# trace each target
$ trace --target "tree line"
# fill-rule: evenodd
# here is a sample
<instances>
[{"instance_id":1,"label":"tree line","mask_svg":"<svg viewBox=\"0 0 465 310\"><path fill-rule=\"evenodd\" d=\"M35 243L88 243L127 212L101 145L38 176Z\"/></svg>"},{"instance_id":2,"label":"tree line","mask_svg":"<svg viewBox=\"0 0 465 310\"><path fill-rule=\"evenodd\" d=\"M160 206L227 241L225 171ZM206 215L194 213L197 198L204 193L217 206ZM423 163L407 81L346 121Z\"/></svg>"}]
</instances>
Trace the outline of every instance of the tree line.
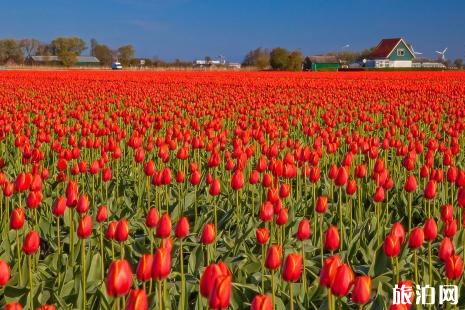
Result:
<instances>
[{"instance_id":1,"label":"tree line","mask_svg":"<svg viewBox=\"0 0 465 310\"><path fill-rule=\"evenodd\" d=\"M291 71L302 71L303 56L302 52L299 50L290 51L285 48L281 47L277 47L270 50L260 47L255 49L248 52L245 57L242 63L242 66L247 67L254 67L261 70L270 69L276 70Z\"/></svg>"},{"instance_id":2,"label":"tree line","mask_svg":"<svg viewBox=\"0 0 465 310\"><path fill-rule=\"evenodd\" d=\"M18 64L23 64L33 56L57 56L61 64L68 67L75 64L78 56L88 48L84 40L78 37L56 37L51 42L47 43L34 38L19 39L0 39L0 65L11 63ZM118 60L124 65L130 65L135 55L135 50L133 46L129 44L113 49L106 45L100 43L95 39L90 40L90 56L94 56L100 61L100 65L105 66L110 66L113 61Z\"/></svg>"}]
</instances>

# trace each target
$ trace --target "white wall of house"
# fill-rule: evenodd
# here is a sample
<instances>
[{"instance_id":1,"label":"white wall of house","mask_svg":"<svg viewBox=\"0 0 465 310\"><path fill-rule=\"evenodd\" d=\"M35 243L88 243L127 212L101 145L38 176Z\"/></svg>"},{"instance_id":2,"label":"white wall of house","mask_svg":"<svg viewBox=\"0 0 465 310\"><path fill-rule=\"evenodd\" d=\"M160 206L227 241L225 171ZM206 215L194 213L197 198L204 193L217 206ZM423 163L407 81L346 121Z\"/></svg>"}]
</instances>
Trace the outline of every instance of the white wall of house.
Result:
<instances>
[{"instance_id":1,"label":"white wall of house","mask_svg":"<svg viewBox=\"0 0 465 310\"><path fill-rule=\"evenodd\" d=\"M412 61L410 60L398 60L394 61L389 61L389 66L393 68L411 67L412 67Z\"/></svg>"}]
</instances>

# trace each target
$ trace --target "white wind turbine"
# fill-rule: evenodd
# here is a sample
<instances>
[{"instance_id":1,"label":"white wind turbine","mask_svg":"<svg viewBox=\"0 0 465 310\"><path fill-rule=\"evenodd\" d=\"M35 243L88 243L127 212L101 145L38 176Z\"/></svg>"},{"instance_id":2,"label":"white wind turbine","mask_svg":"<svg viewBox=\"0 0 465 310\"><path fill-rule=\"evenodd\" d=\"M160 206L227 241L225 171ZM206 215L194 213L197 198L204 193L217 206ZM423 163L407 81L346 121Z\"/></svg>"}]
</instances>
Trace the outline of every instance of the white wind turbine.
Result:
<instances>
[{"instance_id":1,"label":"white wind turbine","mask_svg":"<svg viewBox=\"0 0 465 310\"><path fill-rule=\"evenodd\" d=\"M440 56L442 61L445 61L445 54L448 48L446 47L442 52L440 51L436 51L437 54L438 52L438 54L442 56Z\"/></svg>"},{"instance_id":2,"label":"white wind turbine","mask_svg":"<svg viewBox=\"0 0 465 310\"><path fill-rule=\"evenodd\" d=\"M421 55L424 53L415 51L413 45L410 46L415 57L417 55Z\"/></svg>"}]
</instances>

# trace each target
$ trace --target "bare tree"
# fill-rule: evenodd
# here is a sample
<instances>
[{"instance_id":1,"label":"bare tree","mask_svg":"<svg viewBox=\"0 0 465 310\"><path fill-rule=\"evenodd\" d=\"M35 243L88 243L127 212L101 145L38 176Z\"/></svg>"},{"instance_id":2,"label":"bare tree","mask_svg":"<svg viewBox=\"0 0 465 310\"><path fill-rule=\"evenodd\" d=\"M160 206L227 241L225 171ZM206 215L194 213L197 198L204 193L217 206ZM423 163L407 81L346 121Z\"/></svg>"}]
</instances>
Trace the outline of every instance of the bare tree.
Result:
<instances>
[{"instance_id":1,"label":"bare tree","mask_svg":"<svg viewBox=\"0 0 465 310\"><path fill-rule=\"evenodd\" d=\"M22 39L18 42L22 50L25 57L26 58L36 55L37 52L41 44L39 40L32 38L25 38L27 39Z\"/></svg>"}]
</instances>

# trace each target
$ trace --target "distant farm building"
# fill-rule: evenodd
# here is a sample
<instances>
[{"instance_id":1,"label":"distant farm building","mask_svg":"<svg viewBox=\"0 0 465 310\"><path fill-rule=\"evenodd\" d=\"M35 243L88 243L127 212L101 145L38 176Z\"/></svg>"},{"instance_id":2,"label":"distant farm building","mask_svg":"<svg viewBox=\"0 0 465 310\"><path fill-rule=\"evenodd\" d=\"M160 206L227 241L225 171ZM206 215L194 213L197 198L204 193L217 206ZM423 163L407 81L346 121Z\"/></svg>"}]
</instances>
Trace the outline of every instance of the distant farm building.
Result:
<instances>
[{"instance_id":1,"label":"distant farm building","mask_svg":"<svg viewBox=\"0 0 465 310\"><path fill-rule=\"evenodd\" d=\"M381 41L372 52L369 58L366 62L366 67L383 68L405 68L412 67L412 61L415 57L415 56L409 45L405 42L403 38L393 38L389 39L382 39Z\"/></svg>"},{"instance_id":2,"label":"distant farm building","mask_svg":"<svg viewBox=\"0 0 465 310\"><path fill-rule=\"evenodd\" d=\"M304 61L303 66L303 70L306 71L337 71L339 68L340 64L336 56L331 56L317 55L315 56L307 56Z\"/></svg>"},{"instance_id":3,"label":"distant farm building","mask_svg":"<svg viewBox=\"0 0 465 310\"><path fill-rule=\"evenodd\" d=\"M61 65L61 61L59 57L57 56L30 56L26 61L27 64L32 65L39 65L52 66ZM96 57L92 56L77 56L75 66L85 66L89 67L100 66L100 62Z\"/></svg>"}]
</instances>

